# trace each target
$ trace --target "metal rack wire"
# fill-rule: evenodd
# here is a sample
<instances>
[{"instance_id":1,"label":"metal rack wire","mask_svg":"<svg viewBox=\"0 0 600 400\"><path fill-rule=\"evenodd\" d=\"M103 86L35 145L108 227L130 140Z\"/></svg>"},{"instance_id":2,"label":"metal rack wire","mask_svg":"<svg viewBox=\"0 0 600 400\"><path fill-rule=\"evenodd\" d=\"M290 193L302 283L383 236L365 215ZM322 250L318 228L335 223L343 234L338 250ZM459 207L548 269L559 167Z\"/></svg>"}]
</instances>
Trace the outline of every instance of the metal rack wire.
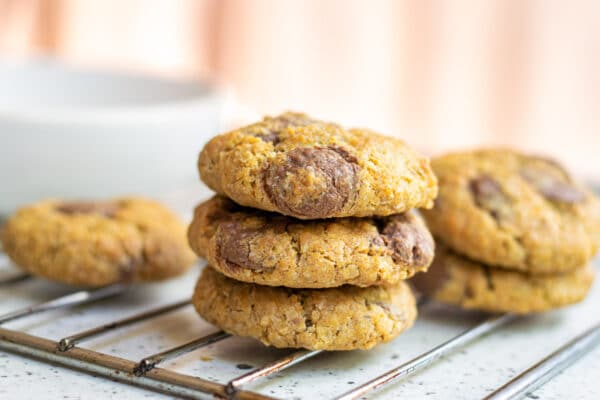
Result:
<instances>
[{"instance_id":1,"label":"metal rack wire","mask_svg":"<svg viewBox=\"0 0 600 400\"><path fill-rule=\"evenodd\" d=\"M230 337L227 333L220 331L177 345L159 353L149 355L139 360L130 360L80 347L86 341L128 326L176 311L191 304L188 300L182 300L80 332L73 333L57 341L50 340L23 332L1 327L7 322L58 309L65 309L120 295L128 290L126 285L114 285L94 290L80 291L0 316L0 349L26 355L86 372L105 376L120 381L185 398L197 399L212 395L222 398L256 400L274 398L244 389L246 385L284 370L315 356L322 351L300 350L237 377L224 384L159 367L160 364ZM367 396L383 386L388 385L427 367L440 358L458 349L514 320L516 316L508 314L493 315L449 340L403 364L396 367L336 397L337 400L349 400ZM498 389L486 398L495 400L519 398L549 380L600 342L600 323L566 344ZM0 286L13 285L30 278L24 274L0 281Z\"/></svg>"}]
</instances>

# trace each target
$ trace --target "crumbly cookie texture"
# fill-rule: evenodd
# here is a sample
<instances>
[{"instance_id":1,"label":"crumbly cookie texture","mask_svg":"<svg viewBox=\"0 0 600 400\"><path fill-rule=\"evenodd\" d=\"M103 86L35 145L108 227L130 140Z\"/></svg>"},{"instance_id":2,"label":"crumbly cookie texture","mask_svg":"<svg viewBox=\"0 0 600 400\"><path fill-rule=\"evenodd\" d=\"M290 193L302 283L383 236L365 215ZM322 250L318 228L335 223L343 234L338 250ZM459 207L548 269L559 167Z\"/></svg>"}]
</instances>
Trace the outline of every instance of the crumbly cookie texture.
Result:
<instances>
[{"instance_id":1,"label":"crumbly cookie texture","mask_svg":"<svg viewBox=\"0 0 600 400\"><path fill-rule=\"evenodd\" d=\"M69 284L94 287L106 285L122 281L150 281L166 279L183 273L196 259L186 243L186 226L167 209L156 202L139 198L123 198L102 202L69 202L57 200L48 200L21 209L7 221L0 234L4 250L16 265L34 275Z\"/></svg>"},{"instance_id":2,"label":"crumbly cookie texture","mask_svg":"<svg viewBox=\"0 0 600 400\"><path fill-rule=\"evenodd\" d=\"M193 303L197 311L204 319L226 331L238 335L256 338L266 345L282 348L303 348L315 350L343 350L368 349L380 343L389 341L412 325L417 315L415 300L408 285L402 281L392 286L376 286L365 288L350 286L326 289L291 289L283 287L270 287L235 281L207 267L198 281L193 298Z\"/></svg>"},{"instance_id":3,"label":"crumbly cookie texture","mask_svg":"<svg viewBox=\"0 0 600 400\"><path fill-rule=\"evenodd\" d=\"M275 117L267 117L262 121L213 138L201 152L198 163L201 178L210 188L242 205L275 212L302 219L341 217L383 216L405 212L412 208L431 207L437 192L437 183L427 158L420 156L399 139L390 138L365 129L344 129L336 124L315 120L303 114L286 113Z\"/></svg>"},{"instance_id":4,"label":"crumbly cookie texture","mask_svg":"<svg viewBox=\"0 0 600 400\"><path fill-rule=\"evenodd\" d=\"M189 228L188 237L190 245L197 254L207 258L210 264L221 273L237 280L273 286L284 286L298 288L320 288L333 287L349 284L364 286L395 283L427 269L433 259L434 242L421 217L413 212L378 218L351 218L305 221L276 214L243 207L223 197L217 196L196 207L193 220Z\"/></svg>"},{"instance_id":5,"label":"crumbly cookie texture","mask_svg":"<svg viewBox=\"0 0 600 400\"><path fill-rule=\"evenodd\" d=\"M435 259L428 273L416 276L411 282L418 291L439 301L459 306L468 309L475 309L492 312L508 312L522 314L545 311L581 301L589 291L594 278L594 268L588 264L572 271L555 274L535 275L487 266L458 255L438 242Z\"/></svg>"},{"instance_id":6,"label":"crumbly cookie texture","mask_svg":"<svg viewBox=\"0 0 600 400\"><path fill-rule=\"evenodd\" d=\"M560 165L548 159L520 154L509 150L491 149L445 155L433 160L432 165L438 177L440 190L434 209L424 211L423 214L432 233L457 252L487 264L534 273L543 274L574 270L587 263L596 252L600 243L600 201L592 192L574 182Z\"/></svg>"}]
</instances>

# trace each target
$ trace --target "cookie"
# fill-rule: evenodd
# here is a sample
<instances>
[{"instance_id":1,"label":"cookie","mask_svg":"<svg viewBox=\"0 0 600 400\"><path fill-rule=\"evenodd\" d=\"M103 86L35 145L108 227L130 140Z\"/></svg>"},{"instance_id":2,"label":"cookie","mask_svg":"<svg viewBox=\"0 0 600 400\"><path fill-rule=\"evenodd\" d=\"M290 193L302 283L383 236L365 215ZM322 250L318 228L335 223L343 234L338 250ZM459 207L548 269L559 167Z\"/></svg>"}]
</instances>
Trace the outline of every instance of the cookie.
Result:
<instances>
[{"instance_id":1,"label":"cookie","mask_svg":"<svg viewBox=\"0 0 600 400\"><path fill-rule=\"evenodd\" d=\"M385 216L405 212L412 208L431 207L437 192L436 180L428 160L410 149L403 141L381 135L365 129L344 129L336 124L315 120L303 114L286 113L276 117L267 117L262 121L213 138L202 150L198 163L201 178L210 188L242 205L304 219L315 219L337 217Z\"/></svg>"},{"instance_id":2,"label":"cookie","mask_svg":"<svg viewBox=\"0 0 600 400\"><path fill-rule=\"evenodd\" d=\"M125 198L101 202L70 202L51 200L38 203L21 209L7 221L0 234L4 250L16 265L34 275L69 284L93 287L101 286L123 281L150 281L166 279L183 273L194 261L194 255L187 245L184 225L168 210L156 202L137 198Z\"/></svg>"},{"instance_id":3,"label":"cookie","mask_svg":"<svg viewBox=\"0 0 600 400\"><path fill-rule=\"evenodd\" d=\"M537 274L554 273L574 270L587 263L596 252L600 243L600 202L595 194L574 182L561 166L548 159L520 154L514 151L491 149L445 155L433 160L432 165L439 181L439 195L432 210L425 210L423 214L432 233L455 251L483 263Z\"/></svg>"},{"instance_id":4,"label":"cookie","mask_svg":"<svg viewBox=\"0 0 600 400\"><path fill-rule=\"evenodd\" d=\"M421 217L412 211L387 217L373 218L350 218L306 221L239 206L226 198L217 196L197 206L188 233L189 244L198 255L207 258L210 264L221 273L237 280L272 286L283 286L299 288L320 288L333 287L349 284L364 286L395 283L427 269L433 259L434 242Z\"/></svg>"},{"instance_id":5,"label":"cookie","mask_svg":"<svg viewBox=\"0 0 600 400\"><path fill-rule=\"evenodd\" d=\"M415 300L409 286L404 282L389 286L376 286L365 288L347 285L338 288L320 289L295 289L263 286L235 281L207 267L198 281L192 301L198 313L207 321L230 333L255 338L268 345L280 348L304 348L314 350L342 350L369 349L377 344L389 341L412 325L417 315Z\"/></svg>"},{"instance_id":6,"label":"cookie","mask_svg":"<svg viewBox=\"0 0 600 400\"><path fill-rule=\"evenodd\" d=\"M438 301L459 306L463 308L494 312L508 312L522 314L545 311L581 301L589 291L594 278L594 268L589 264L568 272L545 275L535 275L504 269L490 267L458 255L438 242L434 261L428 273L420 274L410 281L418 291Z\"/></svg>"}]
</instances>

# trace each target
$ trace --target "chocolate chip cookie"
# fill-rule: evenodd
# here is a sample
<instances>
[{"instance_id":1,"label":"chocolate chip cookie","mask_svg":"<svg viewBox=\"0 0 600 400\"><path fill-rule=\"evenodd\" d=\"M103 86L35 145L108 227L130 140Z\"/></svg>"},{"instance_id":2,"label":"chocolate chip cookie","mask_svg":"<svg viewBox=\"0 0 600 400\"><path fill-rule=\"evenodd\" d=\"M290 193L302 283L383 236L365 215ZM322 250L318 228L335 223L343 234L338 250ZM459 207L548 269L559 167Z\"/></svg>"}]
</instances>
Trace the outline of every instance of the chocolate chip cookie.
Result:
<instances>
[{"instance_id":1,"label":"chocolate chip cookie","mask_svg":"<svg viewBox=\"0 0 600 400\"><path fill-rule=\"evenodd\" d=\"M197 206L188 233L189 245L199 255L207 258L210 264L221 273L238 280L266 285L302 288L323 288L351 284L361 286L395 283L427 269L433 258L434 242L422 219L413 211L386 217L370 218L348 218L306 221L240 206L223 197L217 196Z\"/></svg>"},{"instance_id":2,"label":"chocolate chip cookie","mask_svg":"<svg viewBox=\"0 0 600 400\"><path fill-rule=\"evenodd\" d=\"M415 300L408 285L403 282L390 286L376 286L365 288L347 285L338 288L322 289L291 289L283 287L270 287L240 282L230 279L207 267L198 281L193 298L193 303L197 311L203 318L226 331L238 335L256 338L265 344L281 348L304 348L314 350L341 350L368 349L380 343L389 341L412 325L417 315Z\"/></svg>"},{"instance_id":3,"label":"chocolate chip cookie","mask_svg":"<svg viewBox=\"0 0 600 400\"><path fill-rule=\"evenodd\" d=\"M213 138L201 152L198 164L201 178L210 188L242 205L275 212L302 219L315 219L337 217L385 216L405 212L412 208L431 207L437 192L436 179L426 158L413 151L401 140L383 136L365 129L344 129L338 125L313 119L303 114L286 113L276 117L267 117L262 121Z\"/></svg>"},{"instance_id":4,"label":"chocolate chip cookie","mask_svg":"<svg viewBox=\"0 0 600 400\"><path fill-rule=\"evenodd\" d=\"M577 269L588 262L596 252L600 243L600 203L597 197L588 190L574 182L565 170L555 162L544 158L524 155L511 150L481 150L446 155L432 160L432 166L439 179L439 195L432 210L425 210L423 214L432 233L455 251L487 264L533 273L553 273Z\"/></svg>"},{"instance_id":5,"label":"chocolate chip cookie","mask_svg":"<svg viewBox=\"0 0 600 400\"><path fill-rule=\"evenodd\" d=\"M490 267L458 255L438 243L434 261L428 273L420 274L410 281L417 290L439 301L469 309L475 309L493 312L508 312L521 314L545 311L581 301L589 291L594 278L594 268L589 264L567 272L548 275L535 275L504 269Z\"/></svg>"},{"instance_id":6,"label":"chocolate chip cookie","mask_svg":"<svg viewBox=\"0 0 600 400\"><path fill-rule=\"evenodd\" d=\"M166 279L182 273L196 260L186 241L185 226L166 208L155 202L138 198L124 198L101 202L72 202L49 200L23 208L8 220L0 233L4 251L16 265L34 275L69 284L93 287L101 286L123 281L150 281Z\"/></svg>"}]
</instances>

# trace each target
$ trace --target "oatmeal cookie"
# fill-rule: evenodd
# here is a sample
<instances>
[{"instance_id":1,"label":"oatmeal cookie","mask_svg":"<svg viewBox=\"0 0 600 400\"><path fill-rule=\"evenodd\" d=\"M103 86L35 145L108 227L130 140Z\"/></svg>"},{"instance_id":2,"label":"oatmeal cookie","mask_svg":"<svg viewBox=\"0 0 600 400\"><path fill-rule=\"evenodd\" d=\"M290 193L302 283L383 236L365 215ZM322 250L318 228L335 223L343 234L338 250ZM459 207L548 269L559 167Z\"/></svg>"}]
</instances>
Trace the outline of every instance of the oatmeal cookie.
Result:
<instances>
[{"instance_id":1,"label":"oatmeal cookie","mask_svg":"<svg viewBox=\"0 0 600 400\"><path fill-rule=\"evenodd\" d=\"M431 207L437 192L436 179L426 158L413 151L401 140L381 135L365 129L345 129L336 124L315 120L303 114L287 113L274 117L266 117L263 121L214 137L204 148L199 157L198 165L201 178L210 188L242 205L304 219L315 219L337 217L385 216L405 212L412 208Z\"/></svg>"},{"instance_id":2,"label":"oatmeal cookie","mask_svg":"<svg viewBox=\"0 0 600 400\"><path fill-rule=\"evenodd\" d=\"M439 180L439 195L432 210L424 210L423 214L432 233L456 252L486 264L538 274L554 273L575 270L589 262L597 250L600 243L600 202L595 194L573 181L566 171L555 162L544 158L525 155L509 150L491 149L445 155L432 160L432 165Z\"/></svg>"},{"instance_id":3,"label":"oatmeal cookie","mask_svg":"<svg viewBox=\"0 0 600 400\"><path fill-rule=\"evenodd\" d=\"M364 286L395 283L427 269L433 258L434 242L421 217L413 211L385 217L327 219L306 221L240 206L223 197L217 196L197 206L188 233L190 246L199 255L205 257L216 270L237 280L265 285L304 288L324 288L349 284Z\"/></svg>"},{"instance_id":4,"label":"oatmeal cookie","mask_svg":"<svg viewBox=\"0 0 600 400\"><path fill-rule=\"evenodd\" d=\"M166 279L183 273L194 262L195 257L187 244L184 224L161 204L141 198L124 198L100 202L74 202L58 200L48 200L21 209L7 221L0 234L4 251L17 266L34 275L69 284L94 287L125 281L150 281Z\"/></svg>"},{"instance_id":5,"label":"oatmeal cookie","mask_svg":"<svg viewBox=\"0 0 600 400\"><path fill-rule=\"evenodd\" d=\"M209 322L230 333L255 338L267 345L282 348L304 348L314 350L343 350L368 349L379 343L390 341L413 324L417 314L415 300L409 287L404 281L392 286L376 286L365 288L347 285L338 288L322 289L291 289L283 287L269 287L235 281L207 267L198 281L193 298L193 303L198 313Z\"/></svg>"},{"instance_id":6,"label":"oatmeal cookie","mask_svg":"<svg viewBox=\"0 0 600 400\"><path fill-rule=\"evenodd\" d=\"M572 271L555 274L537 275L491 267L468 259L454 253L438 242L434 261L428 273L420 274L410 281L418 291L436 300L466 308L494 312L508 312L522 314L545 311L579 302L587 295L594 278L594 268L590 265L584 265Z\"/></svg>"}]
</instances>

